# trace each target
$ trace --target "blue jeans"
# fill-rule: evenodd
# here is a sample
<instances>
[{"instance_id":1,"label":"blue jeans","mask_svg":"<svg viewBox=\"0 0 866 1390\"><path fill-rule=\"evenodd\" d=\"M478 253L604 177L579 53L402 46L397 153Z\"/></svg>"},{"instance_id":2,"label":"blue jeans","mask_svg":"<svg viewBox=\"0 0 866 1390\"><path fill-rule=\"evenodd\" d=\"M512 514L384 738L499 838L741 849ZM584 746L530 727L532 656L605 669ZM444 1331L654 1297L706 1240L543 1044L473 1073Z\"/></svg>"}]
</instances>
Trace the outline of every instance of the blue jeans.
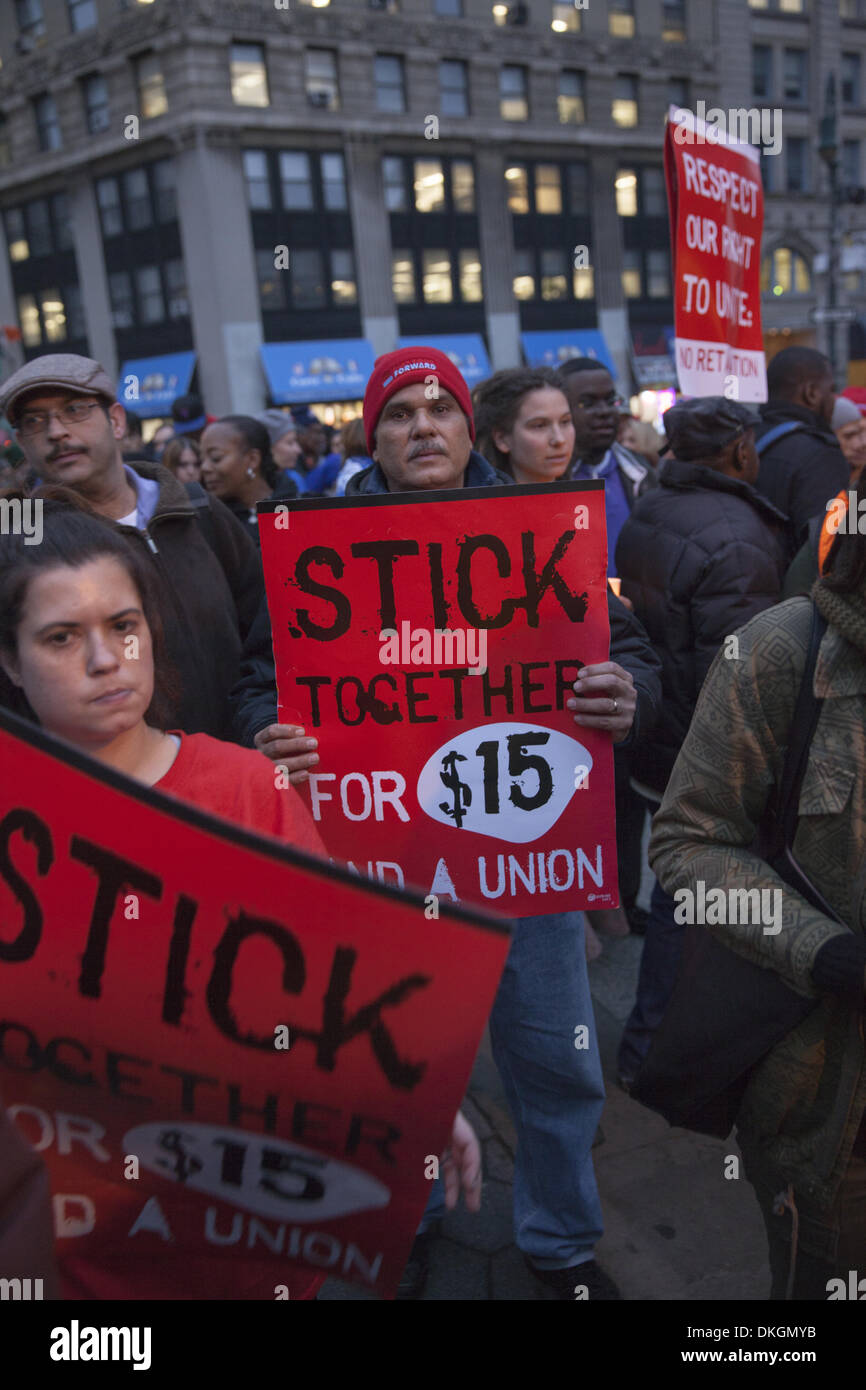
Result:
<instances>
[{"instance_id":1,"label":"blue jeans","mask_svg":"<svg viewBox=\"0 0 866 1390\"><path fill-rule=\"evenodd\" d=\"M513 1188L515 1239L519 1248L541 1269L567 1268L590 1259L604 1230L591 1153L605 1095L585 955L583 913L572 912L518 919L490 1019L492 1048L517 1132ZM437 1179L418 1230L423 1232L444 1213L444 1189ZM577 1028L587 1027L586 1048L575 1047Z\"/></svg>"},{"instance_id":2,"label":"blue jeans","mask_svg":"<svg viewBox=\"0 0 866 1390\"><path fill-rule=\"evenodd\" d=\"M674 922L675 899L666 893L656 880L653 887L634 1007L626 1023L618 1053L617 1064L620 1075L630 1078L635 1076L647 1054L654 1034L665 1012L677 978L683 948L684 926Z\"/></svg>"},{"instance_id":3,"label":"blue jeans","mask_svg":"<svg viewBox=\"0 0 866 1390\"><path fill-rule=\"evenodd\" d=\"M517 919L513 939L490 1019L492 1046L517 1133L513 1188L515 1239L520 1250L542 1269L563 1269L590 1259L603 1231L601 1207L596 1185L591 1152L605 1096L585 955L583 915L580 911ZM587 1028L587 1047L576 1047L581 1027Z\"/></svg>"}]
</instances>

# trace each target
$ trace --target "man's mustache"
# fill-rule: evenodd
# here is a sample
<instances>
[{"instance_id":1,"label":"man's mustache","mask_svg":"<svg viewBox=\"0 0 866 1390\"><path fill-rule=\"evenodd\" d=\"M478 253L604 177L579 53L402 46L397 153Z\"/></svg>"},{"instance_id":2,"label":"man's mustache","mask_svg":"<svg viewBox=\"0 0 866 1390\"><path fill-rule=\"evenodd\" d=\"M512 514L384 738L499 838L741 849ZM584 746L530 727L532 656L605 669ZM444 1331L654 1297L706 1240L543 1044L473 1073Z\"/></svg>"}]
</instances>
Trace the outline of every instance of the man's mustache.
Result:
<instances>
[{"instance_id":1,"label":"man's mustache","mask_svg":"<svg viewBox=\"0 0 866 1390\"><path fill-rule=\"evenodd\" d=\"M410 452L409 457L410 460L419 455L434 453L443 455L447 455L447 450L441 446L429 444L421 444L423 445L414 446Z\"/></svg>"}]
</instances>

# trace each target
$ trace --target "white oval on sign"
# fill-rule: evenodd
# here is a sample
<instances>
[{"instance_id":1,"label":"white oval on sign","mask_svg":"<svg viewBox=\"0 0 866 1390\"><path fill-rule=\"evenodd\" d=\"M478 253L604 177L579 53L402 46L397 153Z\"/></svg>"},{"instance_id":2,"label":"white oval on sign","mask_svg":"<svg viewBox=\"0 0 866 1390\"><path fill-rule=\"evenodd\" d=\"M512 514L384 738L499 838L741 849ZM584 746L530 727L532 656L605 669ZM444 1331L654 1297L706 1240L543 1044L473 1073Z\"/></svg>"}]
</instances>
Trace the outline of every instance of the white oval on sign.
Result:
<instances>
[{"instance_id":1,"label":"white oval on sign","mask_svg":"<svg viewBox=\"0 0 866 1390\"><path fill-rule=\"evenodd\" d=\"M576 791L575 768L585 768L583 779L585 785L594 760L581 742L559 731L523 723L486 724L461 733L438 748L421 769L416 790L419 805L428 816L441 823L513 843L528 843L546 834L558 820Z\"/></svg>"},{"instance_id":2,"label":"white oval on sign","mask_svg":"<svg viewBox=\"0 0 866 1390\"><path fill-rule=\"evenodd\" d=\"M373 1176L343 1161L279 1138L226 1127L184 1122L171 1123L161 1122L136 1126L123 1137L124 1153L136 1155L142 1167L165 1178L260 1215L300 1222L326 1220L353 1212L384 1207L390 1203L390 1190Z\"/></svg>"}]
</instances>

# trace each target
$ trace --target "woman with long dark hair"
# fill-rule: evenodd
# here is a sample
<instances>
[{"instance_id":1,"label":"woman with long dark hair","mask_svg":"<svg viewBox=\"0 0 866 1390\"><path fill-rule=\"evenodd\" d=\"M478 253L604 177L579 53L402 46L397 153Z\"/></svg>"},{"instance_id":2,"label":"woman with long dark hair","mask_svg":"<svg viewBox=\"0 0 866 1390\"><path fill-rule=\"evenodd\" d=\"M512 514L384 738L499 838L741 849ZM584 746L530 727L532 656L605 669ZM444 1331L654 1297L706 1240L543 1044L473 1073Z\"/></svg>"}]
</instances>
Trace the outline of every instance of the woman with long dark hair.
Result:
<instances>
[{"instance_id":1,"label":"woman with long dark hair","mask_svg":"<svg viewBox=\"0 0 866 1390\"><path fill-rule=\"evenodd\" d=\"M758 923L755 913L706 911L705 928L734 953L774 974L815 1006L756 1060L736 1116L737 1137L768 1233L773 1299L846 1298L850 1271L862 1270L866 1238L866 1060L863 1019L866 1002L866 538L856 531L857 513L852 509L808 598L797 597L764 611L726 641L709 672L653 827L649 859L664 889L686 905L709 886L738 893L759 889L773 913ZM798 794L790 800L796 815L790 851L810 889L787 868L785 878L753 849L756 830L780 785L787 749L809 720L793 720L811 643L815 608L826 623L807 690L820 703ZM857 485L857 507L866 512L866 476Z\"/></svg>"}]
</instances>

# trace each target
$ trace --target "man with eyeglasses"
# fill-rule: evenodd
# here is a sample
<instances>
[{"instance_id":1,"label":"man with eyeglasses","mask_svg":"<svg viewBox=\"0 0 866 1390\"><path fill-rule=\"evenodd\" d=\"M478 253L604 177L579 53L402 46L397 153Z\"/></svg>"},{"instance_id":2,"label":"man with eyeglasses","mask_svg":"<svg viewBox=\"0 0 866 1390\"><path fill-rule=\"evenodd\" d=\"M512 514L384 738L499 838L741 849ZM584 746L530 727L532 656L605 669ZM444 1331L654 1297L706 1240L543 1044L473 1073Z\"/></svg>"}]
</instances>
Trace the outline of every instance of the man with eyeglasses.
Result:
<instances>
[{"instance_id":1,"label":"man with eyeglasses","mask_svg":"<svg viewBox=\"0 0 866 1390\"><path fill-rule=\"evenodd\" d=\"M575 427L575 446L573 458L565 477L575 479L602 479L605 484L605 504L608 540L608 576L617 576L614 558L619 533L639 495L657 482L653 469L616 440L620 403L611 374L596 358L578 357L566 361L558 370L559 383L569 402Z\"/></svg>"},{"instance_id":2,"label":"man with eyeglasses","mask_svg":"<svg viewBox=\"0 0 866 1390\"><path fill-rule=\"evenodd\" d=\"M616 440L620 404L611 373L595 358L579 357L566 361L558 371L559 383L570 404L575 430L575 446L572 461L564 476L573 479L603 479L605 486L605 508L608 543L608 576L616 576L615 555L617 540L637 498L658 483L653 469ZM645 818L644 804L630 786L631 751L617 747L614 757L619 884L622 906L633 933L644 934L648 914L636 904L641 878L643 825Z\"/></svg>"},{"instance_id":3,"label":"man with eyeglasses","mask_svg":"<svg viewBox=\"0 0 866 1390\"><path fill-rule=\"evenodd\" d=\"M164 467L138 458L125 462L122 455L127 415L116 399L113 381L97 361L73 354L49 354L30 361L0 385L0 413L6 413L36 484L60 484L78 493L90 508L118 526L148 557L157 576L168 655L179 678L180 692L175 711L175 726L188 733L203 732L219 738L229 735L228 693L238 674L241 646L264 594L260 564L254 544L226 507L195 484L185 487Z\"/></svg>"}]
</instances>

